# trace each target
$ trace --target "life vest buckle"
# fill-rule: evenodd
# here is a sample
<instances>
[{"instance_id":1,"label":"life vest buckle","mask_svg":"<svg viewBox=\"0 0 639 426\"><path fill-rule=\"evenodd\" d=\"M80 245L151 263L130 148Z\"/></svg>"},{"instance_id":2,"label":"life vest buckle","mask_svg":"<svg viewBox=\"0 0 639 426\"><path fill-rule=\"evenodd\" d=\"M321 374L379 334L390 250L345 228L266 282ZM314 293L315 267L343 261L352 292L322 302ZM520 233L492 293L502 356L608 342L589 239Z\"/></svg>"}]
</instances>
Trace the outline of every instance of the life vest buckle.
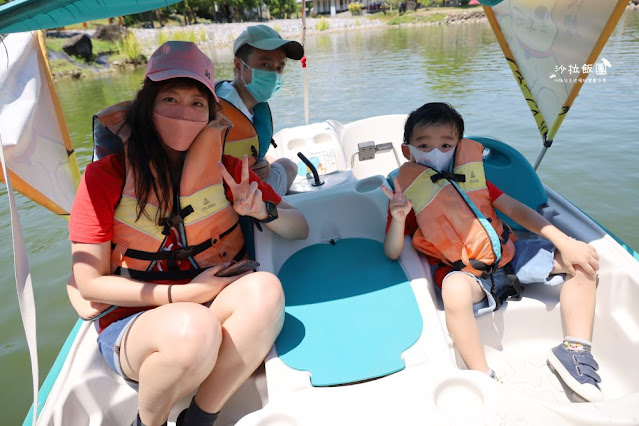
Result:
<instances>
[{"instance_id":1,"label":"life vest buckle","mask_svg":"<svg viewBox=\"0 0 639 426\"><path fill-rule=\"evenodd\" d=\"M195 255L196 254L196 248L192 246L187 246L174 251L171 251L171 258L174 260L181 260L186 259Z\"/></svg>"}]
</instances>

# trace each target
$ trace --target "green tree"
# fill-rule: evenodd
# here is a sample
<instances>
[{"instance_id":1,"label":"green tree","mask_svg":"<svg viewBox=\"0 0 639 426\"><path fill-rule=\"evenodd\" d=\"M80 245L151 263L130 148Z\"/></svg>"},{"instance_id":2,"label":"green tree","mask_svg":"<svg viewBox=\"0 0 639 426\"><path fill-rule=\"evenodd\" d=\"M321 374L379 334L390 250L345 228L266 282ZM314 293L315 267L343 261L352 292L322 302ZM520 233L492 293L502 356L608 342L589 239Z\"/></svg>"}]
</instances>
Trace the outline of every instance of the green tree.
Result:
<instances>
[{"instance_id":1,"label":"green tree","mask_svg":"<svg viewBox=\"0 0 639 426\"><path fill-rule=\"evenodd\" d=\"M273 18L282 19L289 18L295 14L301 12L301 8L300 7L295 0L265 0L265 3L269 8L271 14Z\"/></svg>"}]
</instances>

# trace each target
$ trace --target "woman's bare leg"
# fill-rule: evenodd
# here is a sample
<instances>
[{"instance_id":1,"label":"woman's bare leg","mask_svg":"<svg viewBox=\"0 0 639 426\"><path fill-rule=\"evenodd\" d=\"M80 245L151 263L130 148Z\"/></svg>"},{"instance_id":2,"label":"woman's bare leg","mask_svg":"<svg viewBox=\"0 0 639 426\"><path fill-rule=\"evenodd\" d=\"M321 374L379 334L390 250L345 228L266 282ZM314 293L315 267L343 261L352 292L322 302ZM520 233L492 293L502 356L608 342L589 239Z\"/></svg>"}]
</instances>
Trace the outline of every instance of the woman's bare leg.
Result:
<instances>
[{"instance_id":1,"label":"woman's bare leg","mask_svg":"<svg viewBox=\"0 0 639 426\"><path fill-rule=\"evenodd\" d=\"M218 350L222 341L222 333L219 320L209 309L202 305L191 303L175 303L152 309L139 316L134 322L122 342L120 356L123 372L130 378L139 382L139 415L143 423L148 426L160 425L165 422L172 407L181 398L196 389L212 370L218 356Z\"/></svg>"},{"instance_id":2,"label":"woman's bare leg","mask_svg":"<svg viewBox=\"0 0 639 426\"><path fill-rule=\"evenodd\" d=\"M275 275L267 272L255 272L239 279L228 286L214 300L210 308L222 325L223 337L216 364L212 372L201 385L195 397L195 402L204 412L213 413L220 411L224 404L261 363L272 346L283 325L284 315L284 296L280 281Z\"/></svg>"}]
</instances>

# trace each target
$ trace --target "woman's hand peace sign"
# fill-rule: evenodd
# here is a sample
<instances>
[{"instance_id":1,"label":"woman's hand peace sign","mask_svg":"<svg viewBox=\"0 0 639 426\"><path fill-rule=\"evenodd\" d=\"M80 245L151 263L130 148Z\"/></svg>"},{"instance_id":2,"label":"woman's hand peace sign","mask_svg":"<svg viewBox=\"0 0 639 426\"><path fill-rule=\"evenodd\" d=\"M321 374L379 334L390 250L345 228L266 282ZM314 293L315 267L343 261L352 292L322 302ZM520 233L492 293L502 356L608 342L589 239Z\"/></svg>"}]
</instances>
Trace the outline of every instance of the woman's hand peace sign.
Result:
<instances>
[{"instance_id":1,"label":"woman's hand peace sign","mask_svg":"<svg viewBox=\"0 0 639 426\"><path fill-rule=\"evenodd\" d=\"M395 190L394 193L384 185L381 186L382 190L389 199L390 200L389 205L390 212L392 217L397 220L405 220L407 216L412 208L412 202L404 196L402 188L398 182L397 178L393 178L393 182Z\"/></svg>"},{"instance_id":2,"label":"woman's hand peace sign","mask_svg":"<svg viewBox=\"0 0 639 426\"><path fill-rule=\"evenodd\" d=\"M265 204L262 198L262 192L258 188L258 183L255 181L249 183L249 177L248 156L242 157L242 165L241 178L239 183L231 176L222 162L218 162L218 166L225 182L228 186L233 196L233 207L238 214L242 216L250 216L260 220L264 219L268 217Z\"/></svg>"}]
</instances>

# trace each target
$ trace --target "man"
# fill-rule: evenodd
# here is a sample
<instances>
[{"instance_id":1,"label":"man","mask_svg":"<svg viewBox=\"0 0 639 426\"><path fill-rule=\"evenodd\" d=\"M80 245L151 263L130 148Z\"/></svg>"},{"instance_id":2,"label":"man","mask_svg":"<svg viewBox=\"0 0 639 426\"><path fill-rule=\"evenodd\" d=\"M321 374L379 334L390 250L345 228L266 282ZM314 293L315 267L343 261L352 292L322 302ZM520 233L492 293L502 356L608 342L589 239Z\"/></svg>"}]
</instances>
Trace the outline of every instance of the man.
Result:
<instances>
[{"instance_id":1,"label":"man","mask_svg":"<svg viewBox=\"0 0 639 426\"><path fill-rule=\"evenodd\" d=\"M221 81L216 84L215 90L222 106L222 113L234 123L227 138L225 153L238 157L248 154L252 170L263 180L270 184L278 194L285 195L297 174L297 165L291 160L284 158L274 160L266 156L273 134L273 125L271 112L267 102L281 87L287 58L299 60L304 56L304 50L301 44L295 41L282 39L276 31L265 25L255 25L249 27L238 36L234 43L234 79L230 81Z\"/></svg>"}]
</instances>

